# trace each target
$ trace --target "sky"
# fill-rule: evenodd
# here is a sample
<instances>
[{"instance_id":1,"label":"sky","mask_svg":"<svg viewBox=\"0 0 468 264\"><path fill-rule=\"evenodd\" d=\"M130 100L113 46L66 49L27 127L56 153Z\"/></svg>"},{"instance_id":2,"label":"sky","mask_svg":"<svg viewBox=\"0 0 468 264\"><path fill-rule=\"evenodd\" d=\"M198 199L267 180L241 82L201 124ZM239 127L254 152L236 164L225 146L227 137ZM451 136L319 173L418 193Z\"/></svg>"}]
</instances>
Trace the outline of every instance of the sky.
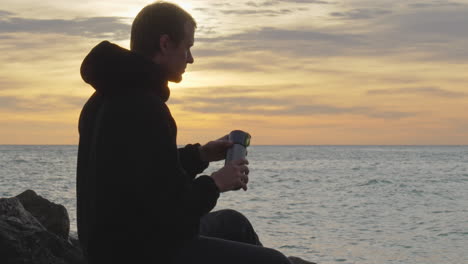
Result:
<instances>
[{"instance_id":1,"label":"sky","mask_svg":"<svg viewBox=\"0 0 468 264\"><path fill-rule=\"evenodd\" d=\"M171 85L171 97L167 102L178 125L178 144L205 143L218 138L237 128L251 133L253 145L468 145L468 1L420 0L239 0L194 0L190 1L173 1L191 13L198 23L193 51L195 64L189 65L181 83ZM131 23L141 8L154 1L132 0L83 1L55 0L1 0L0 15L0 144L77 144L79 139L77 125L81 108L94 90L80 79L79 68L86 54L102 40L108 40L128 49Z\"/></svg>"}]
</instances>

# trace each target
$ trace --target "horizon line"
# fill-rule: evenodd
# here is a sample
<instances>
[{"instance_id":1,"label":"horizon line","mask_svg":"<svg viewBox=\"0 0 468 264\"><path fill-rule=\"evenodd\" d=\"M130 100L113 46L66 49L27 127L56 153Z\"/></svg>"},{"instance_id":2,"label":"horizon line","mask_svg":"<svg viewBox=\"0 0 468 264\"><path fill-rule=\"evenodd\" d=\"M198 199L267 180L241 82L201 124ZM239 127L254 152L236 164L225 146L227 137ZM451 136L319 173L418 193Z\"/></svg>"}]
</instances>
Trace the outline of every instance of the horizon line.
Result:
<instances>
[{"instance_id":1,"label":"horizon line","mask_svg":"<svg viewBox=\"0 0 468 264\"><path fill-rule=\"evenodd\" d=\"M468 146L468 144L275 144L277 145L271 144L256 144L254 145L250 145L250 147L255 146ZM0 144L0 146L78 146L78 144ZM188 144L181 144L176 146L186 146Z\"/></svg>"}]
</instances>

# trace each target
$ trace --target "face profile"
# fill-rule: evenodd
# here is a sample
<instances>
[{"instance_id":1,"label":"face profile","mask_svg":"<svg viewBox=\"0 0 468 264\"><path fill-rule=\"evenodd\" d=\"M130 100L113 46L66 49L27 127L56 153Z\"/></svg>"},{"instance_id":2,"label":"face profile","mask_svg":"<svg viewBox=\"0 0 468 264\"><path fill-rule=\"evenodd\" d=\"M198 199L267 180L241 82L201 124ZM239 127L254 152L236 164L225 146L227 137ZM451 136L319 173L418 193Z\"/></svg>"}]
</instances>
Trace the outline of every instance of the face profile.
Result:
<instances>
[{"instance_id":1,"label":"face profile","mask_svg":"<svg viewBox=\"0 0 468 264\"><path fill-rule=\"evenodd\" d=\"M172 40L170 38L168 35L161 36L160 42L161 48L160 52L157 53L153 59L154 62L158 64L166 71L167 75L167 80L173 82L178 83L182 81L182 76L185 71L187 64L192 64L194 60L190 50L194 43L194 34L195 28L190 22L186 22L184 26L184 38L178 44Z\"/></svg>"}]
</instances>

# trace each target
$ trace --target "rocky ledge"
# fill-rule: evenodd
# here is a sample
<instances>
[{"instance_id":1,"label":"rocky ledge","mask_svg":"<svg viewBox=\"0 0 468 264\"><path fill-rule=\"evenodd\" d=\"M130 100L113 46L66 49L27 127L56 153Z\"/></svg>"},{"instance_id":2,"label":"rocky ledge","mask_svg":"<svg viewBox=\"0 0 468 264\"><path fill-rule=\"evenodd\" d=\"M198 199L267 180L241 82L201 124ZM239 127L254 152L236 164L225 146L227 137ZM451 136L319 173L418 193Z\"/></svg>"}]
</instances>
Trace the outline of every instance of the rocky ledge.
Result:
<instances>
[{"instance_id":1,"label":"rocky ledge","mask_svg":"<svg viewBox=\"0 0 468 264\"><path fill-rule=\"evenodd\" d=\"M70 224L68 213L65 207L61 205L53 203L38 195L33 190L28 190L12 198L0 198L0 264L86 264L76 234L69 234ZM316 264L297 257L288 257L292 264Z\"/></svg>"},{"instance_id":2,"label":"rocky ledge","mask_svg":"<svg viewBox=\"0 0 468 264\"><path fill-rule=\"evenodd\" d=\"M76 236L69 234L70 224L68 213L64 206L53 203L38 195L33 190L28 190L12 198L0 198L0 263L7 264L86 264Z\"/></svg>"}]
</instances>

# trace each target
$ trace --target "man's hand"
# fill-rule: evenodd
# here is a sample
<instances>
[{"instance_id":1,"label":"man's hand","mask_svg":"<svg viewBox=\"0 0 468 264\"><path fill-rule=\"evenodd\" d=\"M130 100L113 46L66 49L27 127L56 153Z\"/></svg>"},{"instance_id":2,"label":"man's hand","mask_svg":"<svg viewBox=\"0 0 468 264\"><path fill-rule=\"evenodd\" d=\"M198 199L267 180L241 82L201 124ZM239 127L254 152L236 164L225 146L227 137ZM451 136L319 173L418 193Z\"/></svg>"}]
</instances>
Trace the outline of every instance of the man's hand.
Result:
<instances>
[{"instance_id":1,"label":"man's hand","mask_svg":"<svg viewBox=\"0 0 468 264\"><path fill-rule=\"evenodd\" d=\"M204 145L199 148L201 160L207 162L217 161L221 160L225 158L227 149L233 145L233 142L229 141L229 135L226 135L214 141L211 141Z\"/></svg>"},{"instance_id":2,"label":"man's hand","mask_svg":"<svg viewBox=\"0 0 468 264\"><path fill-rule=\"evenodd\" d=\"M237 159L239 160L234 160L225 165L225 166L216 172L214 172L211 176L215 182L220 192L224 192L234 190L239 190L241 187L245 192L247 189L247 184L249 180L248 173L249 175L249 170L247 166L249 162L245 159Z\"/></svg>"}]
</instances>

